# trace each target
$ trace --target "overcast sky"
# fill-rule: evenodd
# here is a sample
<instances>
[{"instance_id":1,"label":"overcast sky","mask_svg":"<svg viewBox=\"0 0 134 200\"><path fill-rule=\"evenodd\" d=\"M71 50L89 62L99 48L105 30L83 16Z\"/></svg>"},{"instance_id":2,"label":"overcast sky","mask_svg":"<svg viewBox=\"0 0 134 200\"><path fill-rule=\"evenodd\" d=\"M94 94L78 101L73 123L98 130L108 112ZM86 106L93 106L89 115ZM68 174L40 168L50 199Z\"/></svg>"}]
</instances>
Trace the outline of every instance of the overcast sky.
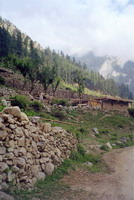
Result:
<instances>
[{"instance_id":1,"label":"overcast sky","mask_svg":"<svg viewBox=\"0 0 134 200\"><path fill-rule=\"evenodd\" d=\"M2 17L7 19L17 26L23 32L29 35L32 39L37 41L44 47L48 46L52 49L58 50L62 50L70 55L75 53L82 54L92 50L98 55L104 55L117 56L121 59L125 60L130 59L134 60L134 0L0 0L0 14Z\"/></svg>"}]
</instances>

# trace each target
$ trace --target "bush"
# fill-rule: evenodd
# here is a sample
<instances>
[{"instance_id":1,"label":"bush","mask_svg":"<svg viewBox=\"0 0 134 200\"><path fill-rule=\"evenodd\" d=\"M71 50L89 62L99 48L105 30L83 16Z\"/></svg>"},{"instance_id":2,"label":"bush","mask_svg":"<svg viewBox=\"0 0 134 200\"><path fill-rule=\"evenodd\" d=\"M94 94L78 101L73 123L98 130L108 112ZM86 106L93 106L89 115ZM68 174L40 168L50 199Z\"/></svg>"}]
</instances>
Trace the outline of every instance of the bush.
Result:
<instances>
[{"instance_id":1,"label":"bush","mask_svg":"<svg viewBox=\"0 0 134 200\"><path fill-rule=\"evenodd\" d=\"M53 116L60 119L61 120L67 119L66 118L66 113L65 112L55 108L54 107L51 111L52 116Z\"/></svg>"},{"instance_id":2,"label":"bush","mask_svg":"<svg viewBox=\"0 0 134 200\"><path fill-rule=\"evenodd\" d=\"M84 134L85 130L84 128L80 128L79 130L82 134L83 132Z\"/></svg>"},{"instance_id":3,"label":"bush","mask_svg":"<svg viewBox=\"0 0 134 200\"><path fill-rule=\"evenodd\" d=\"M19 95L17 95L11 98L12 99L11 104L13 106L19 106L20 108L25 110L28 106L29 105L29 101L27 97L25 96Z\"/></svg>"},{"instance_id":4,"label":"bush","mask_svg":"<svg viewBox=\"0 0 134 200\"><path fill-rule=\"evenodd\" d=\"M110 132L106 129L102 129L98 131L100 132L98 133L103 134L108 134Z\"/></svg>"},{"instance_id":5,"label":"bush","mask_svg":"<svg viewBox=\"0 0 134 200\"><path fill-rule=\"evenodd\" d=\"M51 105L55 104L64 106L68 106L68 100L66 99L53 99L51 103L53 104Z\"/></svg>"},{"instance_id":6,"label":"bush","mask_svg":"<svg viewBox=\"0 0 134 200\"><path fill-rule=\"evenodd\" d=\"M100 149L105 151L109 151L108 147L106 145L102 145L100 148Z\"/></svg>"},{"instance_id":7,"label":"bush","mask_svg":"<svg viewBox=\"0 0 134 200\"><path fill-rule=\"evenodd\" d=\"M0 85L5 85L5 79L4 78L0 76Z\"/></svg>"},{"instance_id":8,"label":"bush","mask_svg":"<svg viewBox=\"0 0 134 200\"><path fill-rule=\"evenodd\" d=\"M77 147L78 152L82 155L84 156L86 152L86 151L82 145L80 144L78 144Z\"/></svg>"},{"instance_id":9,"label":"bush","mask_svg":"<svg viewBox=\"0 0 134 200\"><path fill-rule=\"evenodd\" d=\"M67 87L64 89L71 91L71 88Z\"/></svg>"},{"instance_id":10,"label":"bush","mask_svg":"<svg viewBox=\"0 0 134 200\"><path fill-rule=\"evenodd\" d=\"M33 108L35 112L41 111L43 107L42 103L38 101L32 101L34 102L30 103L30 107L32 107Z\"/></svg>"},{"instance_id":11,"label":"bush","mask_svg":"<svg viewBox=\"0 0 134 200\"><path fill-rule=\"evenodd\" d=\"M134 117L134 108L129 108L128 111L131 116Z\"/></svg>"}]
</instances>

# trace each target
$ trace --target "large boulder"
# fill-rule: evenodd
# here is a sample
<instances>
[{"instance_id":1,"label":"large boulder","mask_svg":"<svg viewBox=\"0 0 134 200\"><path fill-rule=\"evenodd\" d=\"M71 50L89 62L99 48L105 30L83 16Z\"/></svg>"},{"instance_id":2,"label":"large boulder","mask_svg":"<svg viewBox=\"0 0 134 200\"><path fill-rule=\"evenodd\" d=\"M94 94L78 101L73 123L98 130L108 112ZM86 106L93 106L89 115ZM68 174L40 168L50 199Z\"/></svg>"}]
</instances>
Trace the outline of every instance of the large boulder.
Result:
<instances>
[{"instance_id":1,"label":"large boulder","mask_svg":"<svg viewBox=\"0 0 134 200\"><path fill-rule=\"evenodd\" d=\"M21 111L19 107L17 106L13 106L15 107L7 107L3 109L3 113L10 114L15 117L21 118Z\"/></svg>"}]
</instances>

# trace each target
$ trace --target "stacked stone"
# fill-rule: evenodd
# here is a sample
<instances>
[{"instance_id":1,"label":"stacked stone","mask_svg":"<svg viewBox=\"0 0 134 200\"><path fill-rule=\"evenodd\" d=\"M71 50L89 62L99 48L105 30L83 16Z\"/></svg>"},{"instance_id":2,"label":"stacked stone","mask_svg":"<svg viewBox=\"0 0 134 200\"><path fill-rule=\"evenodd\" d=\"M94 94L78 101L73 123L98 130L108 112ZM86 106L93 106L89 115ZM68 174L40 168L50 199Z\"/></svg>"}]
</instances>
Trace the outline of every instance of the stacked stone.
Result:
<instances>
[{"instance_id":1,"label":"stacked stone","mask_svg":"<svg viewBox=\"0 0 134 200\"><path fill-rule=\"evenodd\" d=\"M20 111L19 107L6 107L0 115L0 179L1 189L5 189L11 181L12 185L16 185L19 187L25 188L33 186L38 179L44 179L47 175L51 175L55 168L60 165L62 161L66 158L68 158L72 150L75 150L77 141L74 136L66 131L59 127L51 127L51 124L47 123L43 123L37 122L39 120L32 119L32 123L28 118L25 113Z\"/></svg>"}]
</instances>

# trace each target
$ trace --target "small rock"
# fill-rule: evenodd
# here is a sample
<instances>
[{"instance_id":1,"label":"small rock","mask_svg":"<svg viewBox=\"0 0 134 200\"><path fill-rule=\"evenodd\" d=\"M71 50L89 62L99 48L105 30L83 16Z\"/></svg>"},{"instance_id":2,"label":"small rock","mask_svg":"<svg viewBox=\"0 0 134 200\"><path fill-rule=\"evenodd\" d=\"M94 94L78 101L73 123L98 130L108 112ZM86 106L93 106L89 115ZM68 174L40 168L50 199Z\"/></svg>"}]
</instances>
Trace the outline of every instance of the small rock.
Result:
<instances>
[{"instance_id":1,"label":"small rock","mask_svg":"<svg viewBox=\"0 0 134 200\"><path fill-rule=\"evenodd\" d=\"M31 122L36 124L40 121L40 117L36 116L32 117L31 118Z\"/></svg>"},{"instance_id":2,"label":"small rock","mask_svg":"<svg viewBox=\"0 0 134 200\"><path fill-rule=\"evenodd\" d=\"M107 141L106 146L110 149L112 149L112 147L110 143L108 142Z\"/></svg>"},{"instance_id":3,"label":"small rock","mask_svg":"<svg viewBox=\"0 0 134 200\"><path fill-rule=\"evenodd\" d=\"M4 162L1 162L0 165L0 171L3 172L7 169L8 169L8 165Z\"/></svg>"},{"instance_id":4,"label":"small rock","mask_svg":"<svg viewBox=\"0 0 134 200\"><path fill-rule=\"evenodd\" d=\"M8 135L6 131L2 130L0 130L0 140L4 140L7 136Z\"/></svg>"},{"instance_id":5,"label":"small rock","mask_svg":"<svg viewBox=\"0 0 134 200\"><path fill-rule=\"evenodd\" d=\"M41 172L38 172L37 176L36 176L38 180L45 179L46 176L45 173Z\"/></svg>"},{"instance_id":6,"label":"small rock","mask_svg":"<svg viewBox=\"0 0 134 200\"><path fill-rule=\"evenodd\" d=\"M29 120L27 116L24 112L21 112L21 121L25 121L29 122Z\"/></svg>"},{"instance_id":7,"label":"small rock","mask_svg":"<svg viewBox=\"0 0 134 200\"><path fill-rule=\"evenodd\" d=\"M46 175L51 175L54 170L54 165L51 163L46 163L46 165L45 172L48 174Z\"/></svg>"},{"instance_id":8,"label":"small rock","mask_svg":"<svg viewBox=\"0 0 134 200\"><path fill-rule=\"evenodd\" d=\"M4 147L0 147L0 155L4 155L6 152L6 148Z\"/></svg>"},{"instance_id":9,"label":"small rock","mask_svg":"<svg viewBox=\"0 0 134 200\"><path fill-rule=\"evenodd\" d=\"M94 165L90 162L86 162L86 163L83 164L90 167L91 167Z\"/></svg>"},{"instance_id":10,"label":"small rock","mask_svg":"<svg viewBox=\"0 0 134 200\"><path fill-rule=\"evenodd\" d=\"M97 134L99 134L99 132L97 128L93 128L93 131Z\"/></svg>"},{"instance_id":11,"label":"small rock","mask_svg":"<svg viewBox=\"0 0 134 200\"><path fill-rule=\"evenodd\" d=\"M21 168L24 168L26 163L24 158L17 158L15 163L16 163L17 166Z\"/></svg>"}]
</instances>

